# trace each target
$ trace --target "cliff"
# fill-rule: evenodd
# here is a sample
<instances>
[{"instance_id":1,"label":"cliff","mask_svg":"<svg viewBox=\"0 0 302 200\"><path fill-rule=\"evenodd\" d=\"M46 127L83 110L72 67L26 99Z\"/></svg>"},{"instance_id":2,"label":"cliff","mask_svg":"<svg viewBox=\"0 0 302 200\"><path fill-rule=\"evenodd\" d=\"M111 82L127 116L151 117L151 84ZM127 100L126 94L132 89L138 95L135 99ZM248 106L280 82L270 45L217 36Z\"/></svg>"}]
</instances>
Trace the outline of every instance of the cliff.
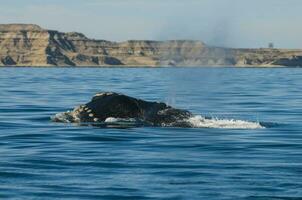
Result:
<instances>
[{"instance_id":1,"label":"cliff","mask_svg":"<svg viewBox=\"0 0 302 200\"><path fill-rule=\"evenodd\" d=\"M302 50L268 49L233 49L213 47L208 46L200 41L181 40L173 41L137 41L115 42L89 39L83 34L74 32L70 33L63 33L58 31L48 30L42 28L36 25L28 24L8 24L4 25L0 25L0 66L123 66L121 65L130 66L223 66L227 65L236 66L302 66Z\"/></svg>"}]
</instances>

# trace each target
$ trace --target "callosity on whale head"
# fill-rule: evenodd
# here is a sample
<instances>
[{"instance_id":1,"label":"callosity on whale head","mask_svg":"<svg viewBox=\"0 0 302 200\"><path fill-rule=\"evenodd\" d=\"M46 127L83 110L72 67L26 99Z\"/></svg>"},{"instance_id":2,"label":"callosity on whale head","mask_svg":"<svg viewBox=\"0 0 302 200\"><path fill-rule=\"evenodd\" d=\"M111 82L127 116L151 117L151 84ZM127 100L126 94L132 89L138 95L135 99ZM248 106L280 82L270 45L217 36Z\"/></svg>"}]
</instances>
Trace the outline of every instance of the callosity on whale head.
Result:
<instances>
[{"instance_id":1,"label":"callosity on whale head","mask_svg":"<svg viewBox=\"0 0 302 200\"><path fill-rule=\"evenodd\" d=\"M185 119L187 119L193 116L189 111L174 108L163 103L153 102L146 101L127 96L122 94L110 92L101 92L103 93L98 93L93 97L91 101L83 105L78 106L74 110L59 114L53 117L53 121L60 122L85 123L100 123L111 122L111 119L130 120L137 122L142 125L153 126L182 126L180 127L188 126Z\"/></svg>"}]
</instances>

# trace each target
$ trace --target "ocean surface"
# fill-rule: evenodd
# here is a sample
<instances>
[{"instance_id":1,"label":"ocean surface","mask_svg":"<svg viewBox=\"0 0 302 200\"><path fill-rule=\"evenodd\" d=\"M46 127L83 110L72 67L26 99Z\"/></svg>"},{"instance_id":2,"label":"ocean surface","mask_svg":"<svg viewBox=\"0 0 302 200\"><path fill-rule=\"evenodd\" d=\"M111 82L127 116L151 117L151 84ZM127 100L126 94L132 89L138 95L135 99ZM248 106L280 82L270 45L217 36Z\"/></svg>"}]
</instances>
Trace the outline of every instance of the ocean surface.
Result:
<instances>
[{"instance_id":1,"label":"ocean surface","mask_svg":"<svg viewBox=\"0 0 302 200\"><path fill-rule=\"evenodd\" d=\"M167 200L232 199L257 200L278 199L295 200L302 199L302 69L296 68L161 68L154 69L146 68L0 68L0 199L92 199L119 200L160 199ZM52 122L50 118L58 113L69 110L78 105L88 102L94 94L101 91L113 91L152 101L162 101L175 107L189 110L198 116L193 121L197 128L162 128L148 127L119 129L109 128L105 129L91 126L80 126L73 124Z\"/></svg>"}]
</instances>

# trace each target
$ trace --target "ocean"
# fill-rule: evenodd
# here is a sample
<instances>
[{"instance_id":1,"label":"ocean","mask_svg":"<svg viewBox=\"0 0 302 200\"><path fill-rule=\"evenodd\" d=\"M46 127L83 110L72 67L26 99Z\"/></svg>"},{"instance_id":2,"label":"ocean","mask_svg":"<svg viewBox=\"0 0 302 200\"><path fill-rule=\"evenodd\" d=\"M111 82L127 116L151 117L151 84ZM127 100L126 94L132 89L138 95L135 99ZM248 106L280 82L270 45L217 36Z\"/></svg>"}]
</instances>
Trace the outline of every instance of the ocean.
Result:
<instances>
[{"instance_id":1,"label":"ocean","mask_svg":"<svg viewBox=\"0 0 302 200\"><path fill-rule=\"evenodd\" d=\"M297 68L155 68L12 68L0 68L0 199L99 199L134 200L145 199L180 200L215 199L278 200L282 199L293 200L302 199L302 70ZM113 91L150 101L162 101L174 107L188 110L197 115L192 122L195 128L148 127L118 128L103 128L73 124L52 122L50 118L57 114L89 101L94 94L102 91Z\"/></svg>"}]
</instances>

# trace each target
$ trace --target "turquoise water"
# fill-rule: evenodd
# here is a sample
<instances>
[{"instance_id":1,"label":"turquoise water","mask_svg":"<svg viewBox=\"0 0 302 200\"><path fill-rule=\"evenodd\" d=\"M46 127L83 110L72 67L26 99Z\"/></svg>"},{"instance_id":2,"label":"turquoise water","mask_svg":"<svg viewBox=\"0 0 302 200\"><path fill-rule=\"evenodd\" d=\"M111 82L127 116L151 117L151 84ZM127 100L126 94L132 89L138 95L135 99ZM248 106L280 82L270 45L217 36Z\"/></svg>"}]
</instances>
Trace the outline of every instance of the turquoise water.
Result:
<instances>
[{"instance_id":1,"label":"turquoise water","mask_svg":"<svg viewBox=\"0 0 302 200\"><path fill-rule=\"evenodd\" d=\"M174 199L302 199L302 191L302 70L295 68L274 69L196 68L161 68L157 69L119 68L105 69L91 68L0 68L0 199ZM175 107L189 110L198 115L222 119L227 121L240 120L262 124L265 128L256 129L216 128L155 128L103 129L95 127L56 123L50 122L50 117L89 101L92 96L99 91L113 91L148 100L165 102Z\"/></svg>"}]
</instances>

